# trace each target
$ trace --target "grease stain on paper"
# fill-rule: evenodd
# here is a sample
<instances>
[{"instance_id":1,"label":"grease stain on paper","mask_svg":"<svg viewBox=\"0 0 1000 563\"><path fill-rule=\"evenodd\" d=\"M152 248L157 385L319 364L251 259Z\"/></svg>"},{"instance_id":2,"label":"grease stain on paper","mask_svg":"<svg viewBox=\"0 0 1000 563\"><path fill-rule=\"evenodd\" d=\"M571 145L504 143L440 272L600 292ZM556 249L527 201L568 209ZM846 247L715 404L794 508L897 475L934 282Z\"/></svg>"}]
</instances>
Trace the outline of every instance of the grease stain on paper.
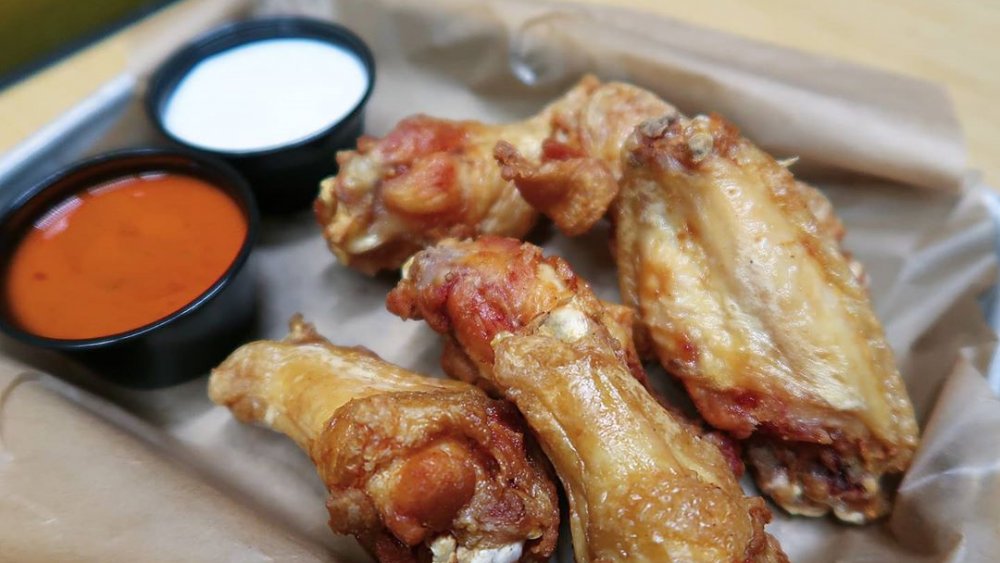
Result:
<instances>
[{"instance_id":1,"label":"grease stain on paper","mask_svg":"<svg viewBox=\"0 0 1000 563\"><path fill-rule=\"evenodd\" d=\"M5 435L6 425L4 422L7 406L14 389L22 383L39 379L39 375L34 372L23 372L15 377L7 386L0 390L0 467L13 461L14 455L6 445Z\"/></svg>"}]
</instances>

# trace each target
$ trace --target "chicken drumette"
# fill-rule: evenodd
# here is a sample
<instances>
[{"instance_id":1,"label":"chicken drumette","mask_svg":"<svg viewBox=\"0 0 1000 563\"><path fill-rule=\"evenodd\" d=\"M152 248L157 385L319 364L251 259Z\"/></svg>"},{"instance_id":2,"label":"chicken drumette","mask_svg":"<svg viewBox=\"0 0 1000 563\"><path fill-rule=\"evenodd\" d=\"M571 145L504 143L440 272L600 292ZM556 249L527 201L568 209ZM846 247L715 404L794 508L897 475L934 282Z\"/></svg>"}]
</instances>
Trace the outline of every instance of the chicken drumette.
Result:
<instances>
[{"instance_id":1,"label":"chicken drumette","mask_svg":"<svg viewBox=\"0 0 1000 563\"><path fill-rule=\"evenodd\" d=\"M657 403L632 374L625 350L609 329L606 311L585 282L576 277L562 259L543 257L539 248L510 239L487 237L474 241L445 241L416 255L404 268L403 279L387 300L390 310L405 318L420 318L455 342L446 351L517 406L555 467L569 498L571 527L576 561L781 561L785 558L775 540L763 531L770 514L762 499L745 497L723 453L692 426Z\"/></svg>"},{"instance_id":2,"label":"chicken drumette","mask_svg":"<svg viewBox=\"0 0 1000 563\"><path fill-rule=\"evenodd\" d=\"M260 423L289 436L311 457L329 492L330 527L337 533L354 535L374 557L386 562L429 561L443 563L546 561L555 548L559 517L556 491L544 459L525 434L522 418L509 403L488 398L483 392L465 383L420 376L383 361L365 349L333 346L299 318L292 319L290 335L283 341L257 341L241 347L211 373L208 393L214 402L228 407L240 421Z\"/></svg>"}]
</instances>

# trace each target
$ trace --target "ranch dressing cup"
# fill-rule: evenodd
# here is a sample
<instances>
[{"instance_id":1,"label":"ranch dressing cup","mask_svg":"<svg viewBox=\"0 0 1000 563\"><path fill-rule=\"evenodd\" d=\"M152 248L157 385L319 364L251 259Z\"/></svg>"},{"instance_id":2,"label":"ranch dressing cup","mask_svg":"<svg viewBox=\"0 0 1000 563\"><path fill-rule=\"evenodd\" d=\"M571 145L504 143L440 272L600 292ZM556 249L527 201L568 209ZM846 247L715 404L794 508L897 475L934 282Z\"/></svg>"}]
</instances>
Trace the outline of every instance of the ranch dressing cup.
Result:
<instances>
[{"instance_id":1,"label":"ranch dressing cup","mask_svg":"<svg viewBox=\"0 0 1000 563\"><path fill-rule=\"evenodd\" d=\"M146 96L146 111L160 133L176 144L223 159L246 177L264 212L286 212L308 207L316 196L322 179L337 172L335 152L353 148L363 131L363 108L374 86L375 68L373 56L362 40L342 26L305 18L272 18L231 24L209 33L171 56L153 75Z\"/></svg>"}]
</instances>

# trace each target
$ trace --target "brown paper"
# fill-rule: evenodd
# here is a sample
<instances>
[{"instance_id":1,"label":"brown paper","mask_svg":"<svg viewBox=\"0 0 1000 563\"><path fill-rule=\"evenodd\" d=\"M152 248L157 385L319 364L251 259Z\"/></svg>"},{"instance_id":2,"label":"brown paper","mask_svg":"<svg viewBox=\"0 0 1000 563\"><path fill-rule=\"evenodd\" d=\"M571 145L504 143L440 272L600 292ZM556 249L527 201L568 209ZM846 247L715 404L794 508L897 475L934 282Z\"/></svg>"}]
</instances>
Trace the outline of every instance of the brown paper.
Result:
<instances>
[{"instance_id":1,"label":"brown paper","mask_svg":"<svg viewBox=\"0 0 1000 563\"><path fill-rule=\"evenodd\" d=\"M771 528L793 561L990 561L1000 550L1000 407L984 380L997 338L985 323L977 297L996 280L995 227L988 210L991 194L963 175L963 151L952 109L941 89L929 84L764 45L652 16L608 8L521 1L427 0L269 1L257 5L264 14L290 10L339 19L367 38L376 54L379 72L368 114L368 132L379 135L410 112L498 121L530 115L587 70L651 88L687 111L717 111L737 121L746 134L779 155L803 157L795 172L822 184L849 228L848 244L872 277L871 292L915 404L924 432L920 451L901 487L896 509L887 521L862 528L787 516L775 507ZM56 356L3 341L5 353L71 383L17 377L24 369L7 365L0 408L0 560L102 559L107 560L287 560L321 558L351 561L363 558L353 540L333 536L326 527L323 488L307 458L282 436L241 424L206 399L204 377L171 389L141 392L116 389ZM261 271L263 336L281 337L287 317L299 310L339 345L365 344L389 360L425 373L438 374L439 339L421 323L403 322L383 310L391 278L368 278L335 264L308 212L297 216L266 220L256 258ZM605 298L617 298L616 278L603 227L576 241L550 234L539 238L549 252L564 256ZM144 142L151 135L135 102L90 151ZM156 38L169 39L173 23ZM572 560L566 547L559 559Z\"/></svg>"},{"instance_id":2,"label":"brown paper","mask_svg":"<svg viewBox=\"0 0 1000 563\"><path fill-rule=\"evenodd\" d=\"M272 515L228 495L170 454L162 443L170 439L103 403L96 403L67 385L5 360L0 369L0 439L0 515L4 519L0 536L0 561L134 561L251 560L310 561L322 556L322 548L289 532L279 532ZM90 410L96 407L102 410L99 416Z\"/></svg>"}]
</instances>

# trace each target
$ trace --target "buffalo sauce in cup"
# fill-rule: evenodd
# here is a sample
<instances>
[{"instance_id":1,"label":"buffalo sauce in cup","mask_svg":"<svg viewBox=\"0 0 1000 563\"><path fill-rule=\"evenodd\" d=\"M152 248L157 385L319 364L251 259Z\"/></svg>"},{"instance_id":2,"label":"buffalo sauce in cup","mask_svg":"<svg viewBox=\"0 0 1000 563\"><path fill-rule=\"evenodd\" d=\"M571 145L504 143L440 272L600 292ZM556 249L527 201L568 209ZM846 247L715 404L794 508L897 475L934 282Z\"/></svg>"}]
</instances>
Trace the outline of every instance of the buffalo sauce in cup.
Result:
<instances>
[{"instance_id":1,"label":"buffalo sauce in cup","mask_svg":"<svg viewBox=\"0 0 1000 563\"><path fill-rule=\"evenodd\" d=\"M187 306L220 279L238 256L245 241L248 227L245 214L230 196L204 180L170 171L126 176L94 186L65 199L36 220L14 250L6 275L6 300L11 321L29 333L53 339L91 339L122 333L156 322Z\"/></svg>"}]
</instances>

